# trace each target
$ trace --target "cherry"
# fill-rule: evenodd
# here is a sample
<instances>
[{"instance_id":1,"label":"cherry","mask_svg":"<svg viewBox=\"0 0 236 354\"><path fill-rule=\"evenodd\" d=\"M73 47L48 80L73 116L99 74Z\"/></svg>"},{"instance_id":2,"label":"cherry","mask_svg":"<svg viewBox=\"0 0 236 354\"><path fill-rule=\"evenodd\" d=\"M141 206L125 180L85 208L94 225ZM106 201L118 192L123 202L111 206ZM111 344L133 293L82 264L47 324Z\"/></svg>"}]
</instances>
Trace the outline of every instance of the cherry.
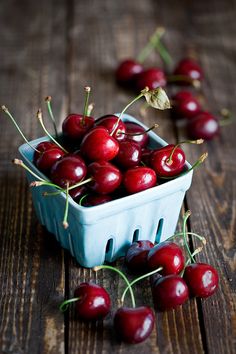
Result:
<instances>
[{"instance_id":1,"label":"cherry","mask_svg":"<svg viewBox=\"0 0 236 354\"><path fill-rule=\"evenodd\" d=\"M206 111L204 111L195 116L195 117L188 122L187 129L189 136L195 139L201 138L206 140L210 140L212 139L219 134L220 127L218 119L215 117L210 113Z\"/></svg>"},{"instance_id":2,"label":"cherry","mask_svg":"<svg viewBox=\"0 0 236 354\"><path fill-rule=\"evenodd\" d=\"M165 275L176 274L180 273L183 269L185 264L184 255L182 250L175 242L166 241L151 248L147 256L147 263L148 269L153 270L158 268L163 267L161 274Z\"/></svg>"},{"instance_id":3,"label":"cherry","mask_svg":"<svg viewBox=\"0 0 236 354\"><path fill-rule=\"evenodd\" d=\"M176 93L176 94L172 96L172 99L175 104L177 103L177 104L187 99L187 100L192 98L193 96L193 95L190 91L184 90L182 90Z\"/></svg>"},{"instance_id":4,"label":"cherry","mask_svg":"<svg viewBox=\"0 0 236 354\"><path fill-rule=\"evenodd\" d=\"M137 90L140 91L147 87L151 90L152 90L158 87L162 87L166 86L167 81L166 76L163 70L159 68L150 68L145 70L138 75L136 76L135 85Z\"/></svg>"},{"instance_id":5,"label":"cherry","mask_svg":"<svg viewBox=\"0 0 236 354\"><path fill-rule=\"evenodd\" d=\"M144 128L140 125L136 123L130 122L125 122L126 130L126 132L130 134L131 135L127 135L126 138L127 140L131 140L137 143L142 148L146 147L149 141L149 137L147 133L146 132L145 128ZM140 134L139 135L135 135L136 134ZM133 135L131 134L135 134Z\"/></svg>"},{"instance_id":6,"label":"cherry","mask_svg":"<svg viewBox=\"0 0 236 354\"><path fill-rule=\"evenodd\" d=\"M218 274L215 268L208 264L202 263L196 263L188 265L185 269L184 275L184 279L188 286L191 296L203 297L203 298L211 296L216 290L218 286L219 279Z\"/></svg>"},{"instance_id":7,"label":"cherry","mask_svg":"<svg viewBox=\"0 0 236 354\"><path fill-rule=\"evenodd\" d=\"M192 96L193 97L182 99L184 100L179 100L179 102L173 106L174 108L174 112L178 118L184 118L191 119L201 112L202 110L201 106L196 98Z\"/></svg>"},{"instance_id":8,"label":"cherry","mask_svg":"<svg viewBox=\"0 0 236 354\"><path fill-rule=\"evenodd\" d=\"M79 203L82 197L87 193L87 189L86 187L82 185L82 186L69 190L69 193L72 198L78 203Z\"/></svg>"},{"instance_id":9,"label":"cherry","mask_svg":"<svg viewBox=\"0 0 236 354\"><path fill-rule=\"evenodd\" d=\"M184 58L178 63L174 71L174 75L186 77L186 79L181 80L180 83L182 83L186 84L191 83L188 79L201 81L203 78L203 72L201 67L200 66L194 59L190 58Z\"/></svg>"},{"instance_id":10,"label":"cherry","mask_svg":"<svg viewBox=\"0 0 236 354\"><path fill-rule=\"evenodd\" d=\"M52 166L50 175L53 182L63 188L65 188L67 185L72 186L77 183L81 181L86 175L87 169L85 163L81 157L73 155L67 155L65 156L59 160Z\"/></svg>"},{"instance_id":11,"label":"cherry","mask_svg":"<svg viewBox=\"0 0 236 354\"><path fill-rule=\"evenodd\" d=\"M135 142L131 140L130 141L126 140L127 141L121 141L119 144L119 150L118 154L115 159L115 162L121 167L125 169L131 168L136 166L139 165L141 158L141 149L139 145Z\"/></svg>"},{"instance_id":12,"label":"cherry","mask_svg":"<svg viewBox=\"0 0 236 354\"><path fill-rule=\"evenodd\" d=\"M176 176L182 172L183 171L186 159L185 160L185 155L182 149L172 144L170 144L166 146L158 149L153 150L150 157L150 165L155 171L158 177L171 177Z\"/></svg>"},{"instance_id":13,"label":"cherry","mask_svg":"<svg viewBox=\"0 0 236 354\"><path fill-rule=\"evenodd\" d=\"M60 307L61 311L67 310L69 303L75 302L76 313L80 319L88 321L94 320L98 320L103 318L110 312L111 302L110 297L106 290L102 287L94 283L90 282L81 283L75 290L74 293L75 298L67 300L62 303Z\"/></svg>"},{"instance_id":14,"label":"cherry","mask_svg":"<svg viewBox=\"0 0 236 354\"><path fill-rule=\"evenodd\" d=\"M87 158L91 161L97 161L101 160L106 161L112 160L118 153L119 149L119 144L117 140L111 136L110 136L108 131L105 127L101 126L97 126L89 131L84 137L81 143L81 153Z\"/></svg>"},{"instance_id":15,"label":"cherry","mask_svg":"<svg viewBox=\"0 0 236 354\"><path fill-rule=\"evenodd\" d=\"M119 84L123 86L131 87L133 85L136 75L141 73L144 69L143 70L143 65L132 59L126 59L120 63L116 71L116 79Z\"/></svg>"},{"instance_id":16,"label":"cherry","mask_svg":"<svg viewBox=\"0 0 236 354\"><path fill-rule=\"evenodd\" d=\"M135 272L142 272L146 271L147 265L147 257L148 253L154 246L154 245L151 241L145 240L141 240L132 243L127 252L125 258L126 264L129 269Z\"/></svg>"},{"instance_id":17,"label":"cherry","mask_svg":"<svg viewBox=\"0 0 236 354\"><path fill-rule=\"evenodd\" d=\"M139 167L139 166L127 170L124 174L123 179L123 183L127 192L131 194L139 192L155 186L157 181L156 174L154 170L148 167Z\"/></svg>"},{"instance_id":18,"label":"cherry","mask_svg":"<svg viewBox=\"0 0 236 354\"><path fill-rule=\"evenodd\" d=\"M100 161L96 162L92 162L88 167L88 173L91 177L91 181L88 185L89 188L95 192L99 194L109 194L113 192L114 190L118 188L121 183L122 179L122 177L121 173L118 168L111 164L111 163L104 161Z\"/></svg>"},{"instance_id":19,"label":"cherry","mask_svg":"<svg viewBox=\"0 0 236 354\"><path fill-rule=\"evenodd\" d=\"M110 135L112 132L119 118L117 116L113 115L105 115L96 120L95 125L98 126L104 126L108 131ZM125 134L122 134L126 132L126 127L123 121L121 120L119 120L118 124L114 132L114 138L115 138L120 141L124 140L125 138Z\"/></svg>"},{"instance_id":20,"label":"cherry","mask_svg":"<svg viewBox=\"0 0 236 354\"><path fill-rule=\"evenodd\" d=\"M149 166L150 164L150 157L153 150L149 148L145 147L146 148L142 148L141 153L141 160L145 165Z\"/></svg>"},{"instance_id":21,"label":"cherry","mask_svg":"<svg viewBox=\"0 0 236 354\"><path fill-rule=\"evenodd\" d=\"M156 310L164 311L166 310L173 309L181 305L188 299L189 295L188 287L183 279L178 275L170 275L164 276L154 281L152 288L152 292L153 296L154 306Z\"/></svg>"},{"instance_id":22,"label":"cherry","mask_svg":"<svg viewBox=\"0 0 236 354\"><path fill-rule=\"evenodd\" d=\"M109 195L91 194L89 195L87 195L81 204L81 205L86 207L90 207L106 203L112 200L112 197Z\"/></svg>"},{"instance_id":23,"label":"cherry","mask_svg":"<svg viewBox=\"0 0 236 354\"><path fill-rule=\"evenodd\" d=\"M145 306L134 308L123 307L118 309L115 314L114 321L114 325L115 329L121 340L127 343L133 344L142 342L148 338L152 331L154 327L154 323L155 319L153 312L150 307Z\"/></svg>"},{"instance_id":24,"label":"cherry","mask_svg":"<svg viewBox=\"0 0 236 354\"><path fill-rule=\"evenodd\" d=\"M45 141L38 144L34 153L33 159L34 163L40 171L41 171L47 174L49 173L51 168L54 164L54 163L62 158L65 154L65 152L54 143Z\"/></svg>"}]
</instances>

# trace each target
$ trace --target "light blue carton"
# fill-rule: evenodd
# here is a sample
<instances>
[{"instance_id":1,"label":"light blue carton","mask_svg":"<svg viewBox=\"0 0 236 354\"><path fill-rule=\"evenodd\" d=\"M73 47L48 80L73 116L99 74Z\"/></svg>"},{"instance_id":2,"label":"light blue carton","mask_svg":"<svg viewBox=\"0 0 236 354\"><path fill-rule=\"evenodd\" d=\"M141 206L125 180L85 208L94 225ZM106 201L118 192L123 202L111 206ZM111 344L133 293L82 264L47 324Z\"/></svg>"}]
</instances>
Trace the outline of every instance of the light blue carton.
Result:
<instances>
[{"instance_id":1,"label":"light blue carton","mask_svg":"<svg viewBox=\"0 0 236 354\"><path fill-rule=\"evenodd\" d=\"M124 255L127 249L133 241L142 240L149 240L152 242L161 242L174 234L185 193L190 188L192 177L192 170L184 175L147 190L112 201L104 204L92 207L84 207L79 205L70 198L68 219L69 227L64 229L62 223L65 205L65 194L62 193L56 196L45 197L41 194L45 191L53 192L56 188L43 186L31 188L34 207L40 223L46 227L48 231L55 235L62 247L69 250L81 266L90 268L102 264L106 261L111 262ZM24 163L40 176L46 178L33 164L33 150L26 144L20 146L19 151L22 156ZM150 137L150 147L154 148L167 145L168 144L152 131L148 133ZM129 115L124 114L123 121L127 121L137 123L148 129L145 125ZM35 146L42 141L50 139L44 137L32 141L31 144ZM27 171L27 177L29 182L36 179ZM192 167L187 163L187 168Z\"/></svg>"}]
</instances>

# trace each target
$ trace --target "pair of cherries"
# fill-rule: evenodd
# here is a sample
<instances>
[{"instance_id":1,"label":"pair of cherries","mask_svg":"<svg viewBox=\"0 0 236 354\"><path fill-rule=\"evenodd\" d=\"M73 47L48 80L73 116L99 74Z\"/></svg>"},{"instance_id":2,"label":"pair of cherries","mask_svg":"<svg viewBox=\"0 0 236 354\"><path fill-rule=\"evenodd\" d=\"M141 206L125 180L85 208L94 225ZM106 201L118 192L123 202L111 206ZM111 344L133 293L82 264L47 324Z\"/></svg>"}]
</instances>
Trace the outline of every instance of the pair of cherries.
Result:
<instances>
[{"instance_id":1,"label":"pair of cherries","mask_svg":"<svg viewBox=\"0 0 236 354\"><path fill-rule=\"evenodd\" d=\"M153 277L151 282L154 306L156 310L161 311L173 309L183 304L190 296L194 296L204 298L211 296L216 290L218 286L218 274L215 268L205 263L196 263L194 256L202 249L200 248L191 253L188 246L186 236L186 222L191 212L185 214L183 225L183 232L173 236L183 235L186 249L189 255L188 259L185 263L185 257L182 248L172 241L167 241L155 246L151 242L146 240L134 242L128 250L125 259L127 267L136 273L150 272L140 276L130 283L126 277L119 269L106 265L93 268L96 271L102 269L109 269L119 273L126 282L127 286L121 297L122 306L115 312L114 319L114 327L117 334L122 341L129 343L140 343L149 337L154 327L155 317L154 313L150 307L146 306L142 306L136 307L132 287L136 283L149 276ZM75 306L78 317L83 320L97 320L103 318L110 312L111 302L109 295L104 288L93 283L81 283L74 293L75 297L63 302L60 307L62 311L66 310L71 302L75 302ZM133 307L124 307L123 304L127 291L130 291ZM205 239L197 234L193 234L197 237L205 244Z\"/></svg>"}]
</instances>

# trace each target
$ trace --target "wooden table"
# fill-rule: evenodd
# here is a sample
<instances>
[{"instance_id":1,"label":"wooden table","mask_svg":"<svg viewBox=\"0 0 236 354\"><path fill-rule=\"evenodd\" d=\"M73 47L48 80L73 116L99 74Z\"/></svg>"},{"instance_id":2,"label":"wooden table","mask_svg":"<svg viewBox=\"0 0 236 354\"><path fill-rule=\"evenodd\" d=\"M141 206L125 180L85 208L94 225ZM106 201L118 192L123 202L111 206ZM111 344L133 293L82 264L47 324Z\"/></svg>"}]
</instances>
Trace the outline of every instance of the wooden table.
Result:
<instances>
[{"instance_id":1,"label":"wooden table","mask_svg":"<svg viewBox=\"0 0 236 354\"><path fill-rule=\"evenodd\" d=\"M157 314L155 330L147 341L137 346L130 346L118 342L112 327L112 313L102 322L87 324L77 320L72 309L64 315L57 309L63 298L72 296L74 288L82 281L93 280L107 288L111 294L114 310L125 284L112 273L103 271L97 273L79 266L71 256L60 247L54 239L37 221L24 171L12 165L11 160L18 155L17 148L23 141L7 118L1 112L0 147L1 161L0 205L1 241L0 273L1 277L0 342L0 353L56 353L161 353L191 353L232 354L236 352L236 307L235 300L236 280L235 276L236 264L235 247L236 195L235 124L222 128L220 137L200 147L186 146L185 150L190 162L194 162L203 151L209 151L209 157L203 166L195 172L192 185L185 200L183 210L189 208L192 212L188 228L206 236L208 243L198 260L212 264L218 270L220 277L219 291L207 300L192 300L176 310ZM235 113L236 69L236 48L235 1L219 0L178 1L132 0L128 1L92 0L83 1L63 0L17 1L10 0L1 2L0 13L0 75L0 101L13 112L26 136L30 139L43 135L35 116L36 110L44 104L44 96L52 94L55 113L59 127L68 112L81 112L83 105L83 87L91 84L96 116L119 111L132 97L132 93L128 93L117 87L114 80L114 70L121 59L136 56L156 26L164 26L166 30L164 41L175 61L187 55L196 55L205 71L205 79L199 93L205 108L216 114L225 106ZM184 137L184 131L173 123L168 113L159 114L150 109L145 117L140 115L138 103L129 111L149 125L156 121L161 125L157 133L171 143ZM148 280L135 288L138 304L152 304ZM154 52L147 61L147 65L162 65L158 55Z\"/></svg>"}]
</instances>

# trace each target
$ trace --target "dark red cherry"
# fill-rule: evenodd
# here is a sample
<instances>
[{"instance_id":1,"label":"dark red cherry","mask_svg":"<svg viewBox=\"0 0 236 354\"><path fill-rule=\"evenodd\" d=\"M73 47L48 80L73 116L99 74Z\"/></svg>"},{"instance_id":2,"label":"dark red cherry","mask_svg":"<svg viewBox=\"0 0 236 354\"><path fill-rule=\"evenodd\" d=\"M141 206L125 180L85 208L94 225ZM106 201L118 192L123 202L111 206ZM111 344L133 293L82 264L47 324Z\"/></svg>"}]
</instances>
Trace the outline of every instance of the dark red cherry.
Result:
<instances>
[{"instance_id":1,"label":"dark red cherry","mask_svg":"<svg viewBox=\"0 0 236 354\"><path fill-rule=\"evenodd\" d=\"M57 161L62 158L65 154L65 152L55 144L50 142L42 142L35 147L39 151L35 151L34 156L34 162L38 169L43 172L47 174L50 172L51 168L54 164Z\"/></svg>"},{"instance_id":2,"label":"dark red cherry","mask_svg":"<svg viewBox=\"0 0 236 354\"><path fill-rule=\"evenodd\" d=\"M132 86L134 80L136 75L141 73L143 71L143 67L142 64L141 64L136 61L132 59L126 59L120 63L116 71L116 79L119 84L123 86L129 87Z\"/></svg>"},{"instance_id":3,"label":"dark red cherry","mask_svg":"<svg viewBox=\"0 0 236 354\"><path fill-rule=\"evenodd\" d=\"M141 306L143 307L131 308L123 307L118 309L115 314L114 320L114 324L115 330L121 340L127 343L134 344L142 342L147 339L150 335L154 327L154 323L155 319L152 309L146 306Z\"/></svg>"},{"instance_id":4,"label":"dark red cherry","mask_svg":"<svg viewBox=\"0 0 236 354\"><path fill-rule=\"evenodd\" d=\"M154 170L148 167L143 167L139 166L127 170L124 174L123 179L123 183L127 192L131 194L139 192L155 186L157 181L156 174Z\"/></svg>"},{"instance_id":5,"label":"dark red cherry","mask_svg":"<svg viewBox=\"0 0 236 354\"><path fill-rule=\"evenodd\" d=\"M145 70L138 75L136 76L136 80L135 85L137 90L140 91L147 87L151 90L156 88L158 87L162 87L166 86L167 81L166 76L163 70L159 68L150 68Z\"/></svg>"},{"instance_id":6,"label":"dark red cherry","mask_svg":"<svg viewBox=\"0 0 236 354\"><path fill-rule=\"evenodd\" d=\"M163 267L163 269L160 273L164 275L177 274L183 270L185 263L184 255L181 247L180 247L174 242L167 241L157 245L148 252L147 259L147 265L149 270L154 270L160 267Z\"/></svg>"},{"instance_id":7,"label":"dark red cherry","mask_svg":"<svg viewBox=\"0 0 236 354\"><path fill-rule=\"evenodd\" d=\"M184 168L185 162L186 161L184 152L181 148L177 147L172 155L171 160L170 157L172 152L175 147L175 145L171 144L166 146L159 149L153 150L150 157L150 165L155 171L158 177L171 177L176 176L182 172Z\"/></svg>"},{"instance_id":8,"label":"dark red cherry","mask_svg":"<svg viewBox=\"0 0 236 354\"><path fill-rule=\"evenodd\" d=\"M202 110L201 106L200 104L196 98L192 96L191 98L187 98L184 100L179 101L178 103L173 105L175 115L179 118L184 118L191 119L201 112Z\"/></svg>"},{"instance_id":9,"label":"dark red cherry","mask_svg":"<svg viewBox=\"0 0 236 354\"><path fill-rule=\"evenodd\" d=\"M152 291L154 306L156 310L163 311L173 309L184 303L188 299L189 295L188 287L186 283L180 276L176 275L168 275L157 279L154 283L152 287Z\"/></svg>"},{"instance_id":10,"label":"dark red cherry","mask_svg":"<svg viewBox=\"0 0 236 354\"><path fill-rule=\"evenodd\" d=\"M89 282L91 283L81 283L74 293L74 297L80 299L75 302L75 306L78 317L84 320L96 320L104 318L108 314L110 310L111 302L110 297L106 290L102 287L96 284Z\"/></svg>"},{"instance_id":11,"label":"dark red cherry","mask_svg":"<svg viewBox=\"0 0 236 354\"><path fill-rule=\"evenodd\" d=\"M71 186L79 182L86 176L87 170L84 160L78 156L71 155L67 155L55 163L52 167L50 175L53 182L63 188L66 188L67 184L68 183L70 187Z\"/></svg>"},{"instance_id":12,"label":"dark red cherry","mask_svg":"<svg viewBox=\"0 0 236 354\"><path fill-rule=\"evenodd\" d=\"M118 154L115 159L115 161L121 168L126 169L139 165L141 158L141 149L139 145L135 142L130 140L124 140L126 141L121 141L119 144L119 150Z\"/></svg>"},{"instance_id":13,"label":"dark red cherry","mask_svg":"<svg viewBox=\"0 0 236 354\"><path fill-rule=\"evenodd\" d=\"M122 175L118 168L116 167L112 164L108 162L104 161L97 161L99 162L94 162L89 165L88 168L88 174L92 177L92 181L88 184L88 187L95 192L99 194L109 194L113 192L120 186L122 179Z\"/></svg>"},{"instance_id":14,"label":"dark red cherry","mask_svg":"<svg viewBox=\"0 0 236 354\"><path fill-rule=\"evenodd\" d=\"M148 148L142 148L141 153L141 160L145 165L149 166L150 164L150 157L153 150Z\"/></svg>"},{"instance_id":15,"label":"dark red cherry","mask_svg":"<svg viewBox=\"0 0 236 354\"><path fill-rule=\"evenodd\" d=\"M146 147L149 141L149 137L145 130L141 125L131 122L125 122L126 130L126 132L130 134L130 135L127 135L126 138L127 140L131 140L135 142L140 145L141 149L142 148ZM140 134L138 135L132 135L133 134Z\"/></svg>"},{"instance_id":16,"label":"dark red cherry","mask_svg":"<svg viewBox=\"0 0 236 354\"><path fill-rule=\"evenodd\" d=\"M95 126L104 126L108 131L110 135L112 132L118 120L118 117L114 115L105 115L96 120L95 124L97 125ZM125 134L120 134L126 132L126 127L123 121L121 120L119 120L118 125L116 129L113 134L113 137L120 141L124 140L125 138Z\"/></svg>"},{"instance_id":17,"label":"dark red cherry","mask_svg":"<svg viewBox=\"0 0 236 354\"><path fill-rule=\"evenodd\" d=\"M119 144L117 140L111 136L110 136L108 131L105 127L101 126L97 126L89 131L84 137L81 143L81 153L87 158L91 161L109 161L113 159L118 154L119 148Z\"/></svg>"},{"instance_id":18,"label":"dark red cherry","mask_svg":"<svg viewBox=\"0 0 236 354\"><path fill-rule=\"evenodd\" d=\"M203 78L203 73L202 69L198 63L193 59L189 58L184 58L178 63L174 71L174 75L186 76L186 77L191 79L193 80L197 80L201 81ZM183 83L187 84L191 82L188 81L184 81L183 79Z\"/></svg>"},{"instance_id":19,"label":"dark red cherry","mask_svg":"<svg viewBox=\"0 0 236 354\"><path fill-rule=\"evenodd\" d=\"M82 198L82 196L86 194L88 190L86 186L82 185L82 186L74 188L69 191L70 196L78 203L79 203L81 198Z\"/></svg>"},{"instance_id":20,"label":"dark red cherry","mask_svg":"<svg viewBox=\"0 0 236 354\"><path fill-rule=\"evenodd\" d=\"M188 135L192 138L197 139L201 138L205 140L210 140L212 139L219 134L219 132L220 128L218 119L210 113L205 111L200 113L193 118L189 121L187 127Z\"/></svg>"},{"instance_id":21,"label":"dark red cherry","mask_svg":"<svg viewBox=\"0 0 236 354\"><path fill-rule=\"evenodd\" d=\"M78 141L82 140L82 139L88 130L89 131L94 125L94 118L89 116L84 116L81 114L69 114L63 122L62 127L62 131L64 136L69 139L76 141Z\"/></svg>"},{"instance_id":22,"label":"dark red cherry","mask_svg":"<svg viewBox=\"0 0 236 354\"><path fill-rule=\"evenodd\" d=\"M202 263L189 264L185 269L184 275L184 279L187 284L191 295L193 296L205 298L211 296L215 292L218 287L219 278L217 272L215 268L208 264Z\"/></svg>"},{"instance_id":23,"label":"dark red cherry","mask_svg":"<svg viewBox=\"0 0 236 354\"><path fill-rule=\"evenodd\" d=\"M112 200L112 197L109 195L91 194L89 194L84 200L82 203L82 206L89 207L90 207L106 203Z\"/></svg>"},{"instance_id":24,"label":"dark red cherry","mask_svg":"<svg viewBox=\"0 0 236 354\"><path fill-rule=\"evenodd\" d=\"M154 246L154 245L151 241L145 240L141 240L132 243L127 252L126 255L125 259L127 267L134 272L145 272L147 269L147 256L149 252Z\"/></svg>"},{"instance_id":25,"label":"dark red cherry","mask_svg":"<svg viewBox=\"0 0 236 354\"><path fill-rule=\"evenodd\" d=\"M187 99L187 100L192 98L193 96L193 95L190 91L184 90L182 90L176 93L176 94L172 96L172 100L173 100L175 104L179 104L178 103L183 101Z\"/></svg>"}]
</instances>

